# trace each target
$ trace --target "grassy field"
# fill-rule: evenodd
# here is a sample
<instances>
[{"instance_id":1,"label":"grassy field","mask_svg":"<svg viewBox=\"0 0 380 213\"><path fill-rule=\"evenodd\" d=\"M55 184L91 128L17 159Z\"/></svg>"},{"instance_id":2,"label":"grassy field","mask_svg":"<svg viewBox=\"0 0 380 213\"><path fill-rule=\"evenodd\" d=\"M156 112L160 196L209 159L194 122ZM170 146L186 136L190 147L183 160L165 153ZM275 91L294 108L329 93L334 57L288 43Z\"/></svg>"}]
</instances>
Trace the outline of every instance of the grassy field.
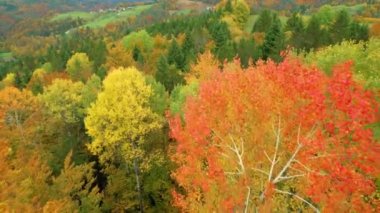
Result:
<instances>
[{"instance_id":1,"label":"grassy field","mask_svg":"<svg viewBox=\"0 0 380 213\"><path fill-rule=\"evenodd\" d=\"M183 10L179 10L173 13L175 15L181 16L182 15L187 15L191 13L193 11L190 9L181 9Z\"/></svg>"},{"instance_id":2,"label":"grassy field","mask_svg":"<svg viewBox=\"0 0 380 213\"><path fill-rule=\"evenodd\" d=\"M124 20L129 17L132 16L136 16L140 14L142 12L152 7L154 5L141 5L143 6L138 6L128 10L120 12L110 12L102 14L96 18L90 21L86 24L85 23L84 27L96 28L100 28L105 26L110 23Z\"/></svg>"},{"instance_id":3,"label":"grassy field","mask_svg":"<svg viewBox=\"0 0 380 213\"><path fill-rule=\"evenodd\" d=\"M60 14L59 14L51 19L52 21L56 21L63 20L69 18L81 18L85 20L87 22L82 26L85 27L96 28L100 28L105 26L110 23L119 21L124 20L129 17L132 16L136 16L140 14L142 12L152 7L154 5L140 5L142 6L138 6L131 8L133 9L127 9L126 11L116 12L93 13L80 11L76 11Z\"/></svg>"},{"instance_id":4,"label":"grassy field","mask_svg":"<svg viewBox=\"0 0 380 213\"><path fill-rule=\"evenodd\" d=\"M70 12L59 14L52 18L51 21L59 21L70 18L77 19L75 18L80 18L84 20L90 20L94 18L95 17L95 13L86 12L82 11L73 11L71 12Z\"/></svg>"}]
</instances>

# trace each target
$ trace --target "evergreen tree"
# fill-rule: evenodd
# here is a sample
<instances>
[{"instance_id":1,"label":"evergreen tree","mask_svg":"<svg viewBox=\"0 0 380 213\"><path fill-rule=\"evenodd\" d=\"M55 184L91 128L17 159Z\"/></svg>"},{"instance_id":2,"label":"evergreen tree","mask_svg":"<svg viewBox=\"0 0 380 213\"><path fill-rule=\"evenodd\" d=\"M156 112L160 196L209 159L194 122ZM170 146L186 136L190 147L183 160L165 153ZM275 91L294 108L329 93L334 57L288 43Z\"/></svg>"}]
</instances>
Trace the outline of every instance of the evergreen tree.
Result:
<instances>
[{"instance_id":1,"label":"evergreen tree","mask_svg":"<svg viewBox=\"0 0 380 213\"><path fill-rule=\"evenodd\" d=\"M157 66L155 77L158 82L165 86L166 90L170 93L174 88L177 85L181 84L185 81L184 80L179 70L176 69L174 65L170 65L168 62L167 58L165 56L161 56L158 61Z\"/></svg>"},{"instance_id":2,"label":"evergreen tree","mask_svg":"<svg viewBox=\"0 0 380 213\"><path fill-rule=\"evenodd\" d=\"M369 38L369 32L368 25L362 24L357 23L359 22L353 21L350 26L350 33L349 38L355 41L361 41L359 40L367 41Z\"/></svg>"},{"instance_id":3,"label":"evergreen tree","mask_svg":"<svg viewBox=\"0 0 380 213\"><path fill-rule=\"evenodd\" d=\"M323 33L319 19L316 16L312 16L305 30L305 34L304 47L307 51L311 51L309 50L317 48L322 44L322 39Z\"/></svg>"},{"instance_id":4,"label":"evergreen tree","mask_svg":"<svg viewBox=\"0 0 380 213\"><path fill-rule=\"evenodd\" d=\"M186 61L183 51L182 53L182 49L175 39L173 39L169 48L168 55L168 63L171 65L175 65L176 68L183 71L186 67Z\"/></svg>"},{"instance_id":5,"label":"evergreen tree","mask_svg":"<svg viewBox=\"0 0 380 213\"><path fill-rule=\"evenodd\" d=\"M182 51L184 55L186 61L185 70L188 70L188 67L189 63L193 62L196 58L195 46L193 37L191 35L188 31L186 34L186 36L184 42L182 46Z\"/></svg>"},{"instance_id":6,"label":"evergreen tree","mask_svg":"<svg viewBox=\"0 0 380 213\"><path fill-rule=\"evenodd\" d=\"M258 59L257 54L258 50L253 39L244 39L244 38L240 40L240 41L237 48L237 52L241 63L241 65L243 68L247 68L249 65L250 60L252 60L254 61Z\"/></svg>"},{"instance_id":7,"label":"evergreen tree","mask_svg":"<svg viewBox=\"0 0 380 213\"><path fill-rule=\"evenodd\" d=\"M264 61L270 58L278 63L281 59L280 52L285 48L285 36L282 30L281 23L281 22L276 15L273 21L273 23L266 36L262 47L263 57Z\"/></svg>"},{"instance_id":8,"label":"evergreen tree","mask_svg":"<svg viewBox=\"0 0 380 213\"><path fill-rule=\"evenodd\" d=\"M349 38L350 30L350 17L347 11L343 10L339 12L334 22L331 26L330 30L332 42L335 43L339 43L343 41L345 39Z\"/></svg>"},{"instance_id":9,"label":"evergreen tree","mask_svg":"<svg viewBox=\"0 0 380 213\"><path fill-rule=\"evenodd\" d=\"M268 32L269 28L270 29L273 22L273 18L271 11L267 10L262 10L257 20L254 25L252 32Z\"/></svg>"},{"instance_id":10,"label":"evergreen tree","mask_svg":"<svg viewBox=\"0 0 380 213\"><path fill-rule=\"evenodd\" d=\"M219 60L222 61L227 58L229 59L233 57L234 55L234 49L231 42L230 43L231 37L230 32L226 23L224 22L216 21L212 21L214 22L211 22L209 31L215 43L215 47L213 50L214 55L216 55Z\"/></svg>"},{"instance_id":11,"label":"evergreen tree","mask_svg":"<svg viewBox=\"0 0 380 213\"><path fill-rule=\"evenodd\" d=\"M217 56L220 62L224 62L225 60L230 61L236 56L235 46L233 42L231 41L229 41L219 49Z\"/></svg>"},{"instance_id":12,"label":"evergreen tree","mask_svg":"<svg viewBox=\"0 0 380 213\"><path fill-rule=\"evenodd\" d=\"M142 64L144 63L144 58L142 54L140 49L136 46L133 49L132 56L133 54L133 58L136 62L140 62L138 63Z\"/></svg>"},{"instance_id":13,"label":"evergreen tree","mask_svg":"<svg viewBox=\"0 0 380 213\"><path fill-rule=\"evenodd\" d=\"M300 17L297 13L293 13L291 17L291 18L288 19L285 29L291 31L292 33L292 35L289 41L289 44L295 48L298 49L302 48L304 46L303 44L305 37L304 38L305 29L303 21L301 15Z\"/></svg>"}]
</instances>

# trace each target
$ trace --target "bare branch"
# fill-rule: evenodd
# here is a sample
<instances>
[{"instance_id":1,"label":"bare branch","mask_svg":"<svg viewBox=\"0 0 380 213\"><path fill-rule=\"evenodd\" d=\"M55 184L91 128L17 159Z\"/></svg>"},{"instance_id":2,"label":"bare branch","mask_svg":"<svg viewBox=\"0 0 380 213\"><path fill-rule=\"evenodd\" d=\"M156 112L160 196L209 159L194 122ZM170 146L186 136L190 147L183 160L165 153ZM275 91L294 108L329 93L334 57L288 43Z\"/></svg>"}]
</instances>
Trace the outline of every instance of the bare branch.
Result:
<instances>
[{"instance_id":1,"label":"bare branch","mask_svg":"<svg viewBox=\"0 0 380 213\"><path fill-rule=\"evenodd\" d=\"M244 141L241 137L240 139L241 143L241 155L243 159L244 151L245 153L244 148Z\"/></svg>"},{"instance_id":2,"label":"bare branch","mask_svg":"<svg viewBox=\"0 0 380 213\"><path fill-rule=\"evenodd\" d=\"M281 121L281 117L279 117L278 128L276 134L276 143L275 152L272 160L271 161L271 166L268 177L268 181L271 181L273 173L274 168L277 160L277 155L280 141Z\"/></svg>"},{"instance_id":3,"label":"bare branch","mask_svg":"<svg viewBox=\"0 0 380 213\"><path fill-rule=\"evenodd\" d=\"M298 160L294 160L295 163L297 163L307 170L309 172L314 172L314 171L299 161Z\"/></svg>"},{"instance_id":4,"label":"bare branch","mask_svg":"<svg viewBox=\"0 0 380 213\"><path fill-rule=\"evenodd\" d=\"M250 168L253 170L261 173L266 175L267 177L269 174L269 173L264 171L264 170L259 169L255 168Z\"/></svg>"},{"instance_id":5,"label":"bare branch","mask_svg":"<svg viewBox=\"0 0 380 213\"><path fill-rule=\"evenodd\" d=\"M249 202L250 195L251 191L251 188L249 187L247 187L248 191L245 204L245 209L244 213L247 213L248 212Z\"/></svg>"},{"instance_id":6,"label":"bare branch","mask_svg":"<svg viewBox=\"0 0 380 213\"><path fill-rule=\"evenodd\" d=\"M293 163L295 158L302 146L303 145L299 144L291 157L287 162L280 172L276 177L273 182L274 183L278 183L279 181L279 180L291 165L292 161Z\"/></svg>"},{"instance_id":7,"label":"bare branch","mask_svg":"<svg viewBox=\"0 0 380 213\"><path fill-rule=\"evenodd\" d=\"M271 164L272 161L264 149L264 153L267 158Z\"/></svg>"},{"instance_id":8,"label":"bare branch","mask_svg":"<svg viewBox=\"0 0 380 213\"><path fill-rule=\"evenodd\" d=\"M237 172L223 172L227 175L239 175L243 174L239 171Z\"/></svg>"},{"instance_id":9,"label":"bare branch","mask_svg":"<svg viewBox=\"0 0 380 213\"><path fill-rule=\"evenodd\" d=\"M224 153L221 153L222 156L226 158L230 159L232 158L228 155Z\"/></svg>"},{"instance_id":10,"label":"bare branch","mask_svg":"<svg viewBox=\"0 0 380 213\"><path fill-rule=\"evenodd\" d=\"M300 126L299 124L297 140L297 144L298 144L294 152L291 157L287 162L280 172L274 180L273 183L278 183L280 179L287 170L291 165L291 163L295 161L295 158L299 151L302 147L303 146L300 142Z\"/></svg>"},{"instance_id":11,"label":"bare branch","mask_svg":"<svg viewBox=\"0 0 380 213\"><path fill-rule=\"evenodd\" d=\"M279 178L278 182L285 180L291 179L299 177L302 177L306 175L304 174L300 174L298 175L287 176L281 177Z\"/></svg>"},{"instance_id":12,"label":"bare branch","mask_svg":"<svg viewBox=\"0 0 380 213\"><path fill-rule=\"evenodd\" d=\"M277 192L283 194L285 194L293 196L305 203L309 205L315 212L320 213L320 210L311 203L306 200L298 195L290 192L284 191L277 189L274 190Z\"/></svg>"}]
</instances>

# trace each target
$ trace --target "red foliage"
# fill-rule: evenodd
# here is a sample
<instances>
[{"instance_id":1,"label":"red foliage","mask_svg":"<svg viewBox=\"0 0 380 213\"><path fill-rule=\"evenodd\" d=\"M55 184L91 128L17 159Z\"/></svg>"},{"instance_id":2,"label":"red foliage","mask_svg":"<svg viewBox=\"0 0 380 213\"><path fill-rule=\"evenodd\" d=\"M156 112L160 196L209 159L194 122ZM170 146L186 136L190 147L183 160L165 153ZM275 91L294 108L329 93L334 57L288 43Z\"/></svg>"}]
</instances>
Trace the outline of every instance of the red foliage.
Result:
<instances>
[{"instance_id":1,"label":"red foliage","mask_svg":"<svg viewBox=\"0 0 380 213\"><path fill-rule=\"evenodd\" d=\"M224 70L224 72L215 72L212 78L201 83L199 97L187 99L184 123L177 117L170 120L171 135L177 142L172 159L179 166L172 174L181 190L173 192L175 205L186 211L201 209L227 211L237 210L245 208L246 203L247 188L254 189L259 185L255 173L249 172L248 168L266 168L264 163L266 159L263 150L274 154L273 139L273 124L279 123L279 130L281 124L281 160L273 171L274 175L282 176L279 165L285 165L286 161L298 146L302 147L296 156L296 160L291 161L293 168L303 171L306 175L293 184L298 194L309 198L322 210L347 211L351 209L361 212L370 211L375 205L371 199L365 201L364 197L373 193L375 189L374 178L380 173L380 146L373 138L373 131L366 126L379 120L377 110L379 106L371 92L365 90L351 79L350 63L337 66L332 77L327 76L317 69L305 67L297 61L285 58L285 61L277 65L271 62L259 64L246 70ZM241 147L234 150L241 151L242 166L234 162L233 153L226 157L228 149L233 150L236 141L241 141ZM273 197L279 181L269 177L268 187L263 191ZM235 168L240 168L239 173L232 177L228 173ZM252 202L256 200L252 191ZM182 189L186 193L179 193Z\"/></svg>"}]
</instances>

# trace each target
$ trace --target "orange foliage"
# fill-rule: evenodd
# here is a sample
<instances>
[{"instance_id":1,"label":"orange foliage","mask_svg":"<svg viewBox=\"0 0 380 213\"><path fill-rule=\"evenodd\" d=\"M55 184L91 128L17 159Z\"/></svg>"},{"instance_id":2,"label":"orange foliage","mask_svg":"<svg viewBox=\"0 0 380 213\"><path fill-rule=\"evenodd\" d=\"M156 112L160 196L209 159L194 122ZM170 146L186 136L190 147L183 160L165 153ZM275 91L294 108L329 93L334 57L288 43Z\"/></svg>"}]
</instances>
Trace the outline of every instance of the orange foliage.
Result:
<instances>
[{"instance_id":1,"label":"orange foliage","mask_svg":"<svg viewBox=\"0 0 380 213\"><path fill-rule=\"evenodd\" d=\"M380 23L373 23L371 29L370 34L371 32L371 36L376 37L380 37Z\"/></svg>"},{"instance_id":2,"label":"orange foliage","mask_svg":"<svg viewBox=\"0 0 380 213\"><path fill-rule=\"evenodd\" d=\"M219 69L218 66L219 62L218 61L213 55L210 51L206 51L206 52L198 56L198 59L196 63L191 65L190 72L186 74L186 81L189 82L196 79L203 81L204 80L209 79L214 72Z\"/></svg>"},{"instance_id":3,"label":"orange foliage","mask_svg":"<svg viewBox=\"0 0 380 213\"><path fill-rule=\"evenodd\" d=\"M374 211L375 201L364 196L373 194L375 190L374 180L380 171L380 145L374 140L372 130L366 126L379 120L377 116L379 106L371 92L366 91L352 80L349 63L335 67L333 77L327 76L317 69L304 67L297 61L287 59L278 65L272 62L259 62L257 66L243 71L236 66L226 66L222 73L214 66L212 77L201 83L199 96L187 99L183 124L179 116L170 120L171 135L177 142L172 159L178 166L172 174L181 190L173 192L174 204L184 211L224 212L243 211L255 206L261 210L284 208L284 196L292 195L299 208L307 206L312 209L320 209L327 212L346 212L350 210L361 212ZM307 198L313 201L308 203ZM231 67L235 70L227 70Z\"/></svg>"},{"instance_id":4,"label":"orange foliage","mask_svg":"<svg viewBox=\"0 0 380 213\"><path fill-rule=\"evenodd\" d=\"M43 74L43 85L46 86L50 85L52 84L54 80L59 79L70 79L70 77L69 77L67 72L54 72L50 73L46 73L44 76Z\"/></svg>"},{"instance_id":5,"label":"orange foliage","mask_svg":"<svg viewBox=\"0 0 380 213\"><path fill-rule=\"evenodd\" d=\"M42 163L36 153L27 153L27 149L13 150L8 143L4 141L0 141L0 174L1 172L0 181L0 201L1 199L0 209L3 212L41 212L43 204L47 199L46 195L47 187L46 181L50 175L50 171L47 165Z\"/></svg>"},{"instance_id":6,"label":"orange foliage","mask_svg":"<svg viewBox=\"0 0 380 213\"><path fill-rule=\"evenodd\" d=\"M26 90L20 91L19 89L12 87L7 87L0 91L0 128L11 127L15 127L23 125L24 122L29 119L31 115L35 112L38 106L37 100L30 91Z\"/></svg>"}]
</instances>

